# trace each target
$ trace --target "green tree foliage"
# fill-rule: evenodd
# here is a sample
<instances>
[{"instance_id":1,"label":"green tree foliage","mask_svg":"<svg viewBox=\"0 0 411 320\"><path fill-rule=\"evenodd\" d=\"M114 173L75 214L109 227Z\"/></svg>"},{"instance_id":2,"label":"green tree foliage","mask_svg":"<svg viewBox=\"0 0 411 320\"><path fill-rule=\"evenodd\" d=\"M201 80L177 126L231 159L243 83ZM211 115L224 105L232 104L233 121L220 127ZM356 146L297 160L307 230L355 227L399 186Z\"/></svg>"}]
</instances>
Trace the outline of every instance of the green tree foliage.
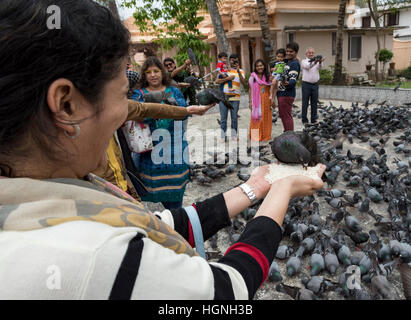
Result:
<instances>
[{"instance_id":1,"label":"green tree foliage","mask_svg":"<svg viewBox=\"0 0 411 320\"><path fill-rule=\"evenodd\" d=\"M390 61L393 57L393 52L385 48L380 50L379 59L380 62L386 63Z\"/></svg>"},{"instance_id":2,"label":"green tree foliage","mask_svg":"<svg viewBox=\"0 0 411 320\"><path fill-rule=\"evenodd\" d=\"M172 48L177 48L177 55L174 57L179 65L188 59L187 48L192 48L195 53L200 66L208 66L212 60L205 53L211 47L201 39L204 37L198 29L198 25L204 18L197 15L197 12L204 7L204 0L145 0L143 5L135 0L123 0L122 5L129 8L137 8L134 14L135 22L141 32L153 32L158 37L158 41L164 49L168 50Z\"/></svg>"}]
</instances>

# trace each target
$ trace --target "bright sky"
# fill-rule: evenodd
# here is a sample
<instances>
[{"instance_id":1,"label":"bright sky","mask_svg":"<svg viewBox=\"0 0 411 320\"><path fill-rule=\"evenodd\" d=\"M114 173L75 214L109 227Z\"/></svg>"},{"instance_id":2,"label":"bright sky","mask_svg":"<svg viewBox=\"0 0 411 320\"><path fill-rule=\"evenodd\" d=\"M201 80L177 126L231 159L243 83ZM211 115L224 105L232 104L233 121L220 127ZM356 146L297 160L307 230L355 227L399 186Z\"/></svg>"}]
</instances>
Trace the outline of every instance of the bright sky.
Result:
<instances>
[{"instance_id":1,"label":"bright sky","mask_svg":"<svg viewBox=\"0 0 411 320\"><path fill-rule=\"evenodd\" d=\"M119 12L121 19L126 19L131 16L133 15L135 9L133 8L134 9L123 8L121 5L122 0L116 0Z\"/></svg>"}]
</instances>

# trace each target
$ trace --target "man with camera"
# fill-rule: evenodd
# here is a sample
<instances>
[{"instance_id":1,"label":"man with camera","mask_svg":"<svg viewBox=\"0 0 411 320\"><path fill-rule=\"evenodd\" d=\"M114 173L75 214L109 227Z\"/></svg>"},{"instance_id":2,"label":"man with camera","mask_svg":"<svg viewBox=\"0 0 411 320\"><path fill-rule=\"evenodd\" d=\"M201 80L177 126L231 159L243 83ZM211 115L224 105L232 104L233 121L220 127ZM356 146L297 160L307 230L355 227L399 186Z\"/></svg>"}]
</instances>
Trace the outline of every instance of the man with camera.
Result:
<instances>
[{"instance_id":1,"label":"man with camera","mask_svg":"<svg viewBox=\"0 0 411 320\"><path fill-rule=\"evenodd\" d=\"M311 106L311 123L313 124L317 123L318 117L317 109L318 101L318 91L319 89L318 82L320 78L319 71L322 67L322 63L326 59L321 56L315 56L315 52L313 48L308 48L306 51L306 58L301 62L302 70L302 121L304 125L308 123L307 113L309 101Z\"/></svg>"},{"instance_id":2,"label":"man with camera","mask_svg":"<svg viewBox=\"0 0 411 320\"><path fill-rule=\"evenodd\" d=\"M229 58L229 66L227 70L228 77L224 78L216 78L216 84L224 84L223 91L231 102L233 107L230 111L231 117L231 138L238 141L238 114L240 101L241 91L241 84L244 85L246 84L245 77L245 73L240 67L239 60L239 56L236 54L231 54ZM227 140L226 136L228 113L228 109L223 103L219 103L220 111L221 142L226 142ZM228 83L230 81L232 81L232 88L229 88Z\"/></svg>"}]
</instances>

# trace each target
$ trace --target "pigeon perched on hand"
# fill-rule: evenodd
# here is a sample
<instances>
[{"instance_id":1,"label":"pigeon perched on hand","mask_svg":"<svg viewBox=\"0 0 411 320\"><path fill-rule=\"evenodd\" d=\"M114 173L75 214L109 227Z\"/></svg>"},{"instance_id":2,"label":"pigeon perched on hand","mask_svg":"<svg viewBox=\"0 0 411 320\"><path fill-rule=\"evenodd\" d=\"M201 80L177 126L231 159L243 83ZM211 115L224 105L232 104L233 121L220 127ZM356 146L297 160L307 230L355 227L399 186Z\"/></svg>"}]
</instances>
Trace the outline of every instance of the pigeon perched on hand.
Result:
<instances>
[{"instance_id":1,"label":"pigeon perched on hand","mask_svg":"<svg viewBox=\"0 0 411 320\"><path fill-rule=\"evenodd\" d=\"M173 98L171 96L172 92L158 91L151 91L153 92L144 93L143 98L146 103L163 103L171 105L178 105L177 101Z\"/></svg>"},{"instance_id":2,"label":"pigeon perched on hand","mask_svg":"<svg viewBox=\"0 0 411 320\"><path fill-rule=\"evenodd\" d=\"M196 98L199 104L202 105L210 105L210 104L222 102L228 109L232 109L233 108L231 103L228 99L224 93L218 90L209 88L207 88L203 90L196 94Z\"/></svg>"},{"instance_id":3,"label":"pigeon perched on hand","mask_svg":"<svg viewBox=\"0 0 411 320\"><path fill-rule=\"evenodd\" d=\"M292 131L287 131L282 134L274 139L271 148L274 155L280 162L287 163L301 164L305 165L309 165L313 166L320 162L319 156L317 150L317 144L315 140L308 133L299 131L296 132Z\"/></svg>"}]
</instances>

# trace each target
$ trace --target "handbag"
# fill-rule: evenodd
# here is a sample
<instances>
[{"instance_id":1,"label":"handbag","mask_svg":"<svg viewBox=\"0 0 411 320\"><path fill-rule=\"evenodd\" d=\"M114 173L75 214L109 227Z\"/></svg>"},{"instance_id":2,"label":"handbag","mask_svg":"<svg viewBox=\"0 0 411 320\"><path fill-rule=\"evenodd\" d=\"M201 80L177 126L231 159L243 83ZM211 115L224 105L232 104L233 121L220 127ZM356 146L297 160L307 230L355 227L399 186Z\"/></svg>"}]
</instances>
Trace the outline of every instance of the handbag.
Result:
<instances>
[{"instance_id":1,"label":"handbag","mask_svg":"<svg viewBox=\"0 0 411 320\"><path fill-rule=\"evenodd\" d=\"M141 122L127 121L122 127L123 131L125 135L131 151L138 153L142 153L150 151L153 149L153 144L151 132L150 128L148 125Z\"/></svg>"}]
</instances>

